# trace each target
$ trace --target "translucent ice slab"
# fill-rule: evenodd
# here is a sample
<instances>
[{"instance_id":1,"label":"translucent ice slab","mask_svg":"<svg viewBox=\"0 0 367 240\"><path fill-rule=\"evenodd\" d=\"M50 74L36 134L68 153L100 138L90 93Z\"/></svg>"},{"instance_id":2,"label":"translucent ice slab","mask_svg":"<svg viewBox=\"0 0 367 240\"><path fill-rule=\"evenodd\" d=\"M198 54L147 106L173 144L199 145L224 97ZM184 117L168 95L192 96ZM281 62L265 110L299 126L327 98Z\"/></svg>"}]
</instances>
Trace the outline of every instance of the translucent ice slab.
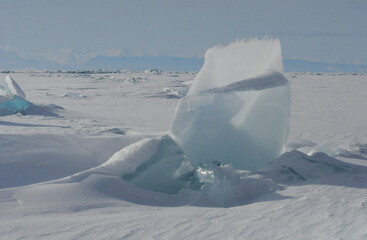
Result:
<instances>
[{"instance_id":1,"label":"translucent ice slab","mask_svg":"<svg viewBox=\"0 0 367 240\"><path fill-rule=\"evenodd\" d=\"M175 116L171 126L171 130L176 140L194 166L200 163L218 161L224 164L230 163L234 168L251 170L259 168L266 162L279 156L283 151L288 134L288 127L290 111L290 87L286 78L281 74L283 66L280 44L278 40L259 40L255 39L247 42L239 41L224 47L215 47L207 51L205 58L205 63L195 79L186 97L181 99L177 106Z\"/></svg>"}]
</instances>

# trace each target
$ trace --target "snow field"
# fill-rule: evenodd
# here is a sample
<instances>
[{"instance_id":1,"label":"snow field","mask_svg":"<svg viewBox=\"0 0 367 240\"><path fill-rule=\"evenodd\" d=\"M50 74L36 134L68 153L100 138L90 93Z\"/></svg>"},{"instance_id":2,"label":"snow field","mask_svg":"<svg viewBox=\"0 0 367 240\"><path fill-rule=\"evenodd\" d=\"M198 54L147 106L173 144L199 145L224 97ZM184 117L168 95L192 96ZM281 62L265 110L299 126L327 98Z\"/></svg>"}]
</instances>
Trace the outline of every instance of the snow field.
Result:
<instances>
[{"instance_id":1,"label":"snow field","mask_svg":"<svg viewBox=\"0 0 367 240\"><path fill-rule=\"evenodd\" d=\"M27 99L37 105L54 104L63 108L54 111L61 117L33 115L15 115L0 117L0 155L2 186L0 193L0 237L4 239L34 238L41 239L63 239L67 238L86 239L110 238L115 239L165 239L178 238L195 239L202 238L221 239L226 238L245 239L367 239L366 222L366 170L364 166L345 163L345 161L363 161L367 134L365 126L366 112L366 75L331 75L287 74L292 92L290 127L290 135L287 146L289 152L293 149L312 151L319 144L336 143L329 147L343 163L319 154L307 156L297 152L290 152L273 165L276 172L263 171L257 173L239 172L239 177L252 182L253 186L270 182L278 188L273 191L254 193L251 198L230 199L224 209L208 195L196 195L195 191L185 191L177 195L154 192L123 181L120 176L97 172L81 178L67 176L101 165L122 148L147 137L153 138L168 130L178 99L166 97L164 88L187 89L187 82L193 79L194 75L187 73L174 73L179 77L170 77L171 73L156 75L144 73L116 73L113 80L111 74L77 75L63 73L22 72L11 75L27 95ZM66 92L82 94L86 98L63 98ZM126 82L127 75L141 81L137 83ZM306 179L299 178L294 172ZM36 175L36 179L29 179Z\"/></svg>"}]
</instances>

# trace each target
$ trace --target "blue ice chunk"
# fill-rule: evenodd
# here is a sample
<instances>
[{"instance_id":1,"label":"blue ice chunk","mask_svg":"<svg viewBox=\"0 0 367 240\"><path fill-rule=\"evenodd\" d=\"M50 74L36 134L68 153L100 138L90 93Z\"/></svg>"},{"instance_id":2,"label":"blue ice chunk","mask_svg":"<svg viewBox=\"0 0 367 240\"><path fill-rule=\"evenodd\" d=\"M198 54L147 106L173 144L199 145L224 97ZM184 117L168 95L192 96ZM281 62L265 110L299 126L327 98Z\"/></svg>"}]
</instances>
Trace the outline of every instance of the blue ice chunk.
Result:
<instances>
[{"instance_id":1,"label":"blue ice chunk","mask_svg":"<svg viewBox=\"0 0 367 240\"><path fill-rule=\"evenodd\" d=\"M25 94L21 88L19 86L10 76L11 75L7 75L3 81L3 85L1 86L0 87L0 116L10 115L25 111L26 110L33 105L33 104L26 100L25 99Z\"/></svg>"},{"instance_id":2,"label":"blue ice chunk","mask_svg":"<svg viewBox=\"0 0 367 240\"><path fill-rule=\"evenodd\" d=\"M34 115L55 116L59 116L53 112L52 113L53 106L38 106L26 100L25 99L25 94L18 84L8 75L7 75L3 81L3 85L0 88L0 116L4 116L9 115L20 113L26 115Z\"/></svg>"},{"instance_id":3,"label":"blue ice chunk","mask_svg":"<svg viewBox=\"0 0 367 240\"><path fill-rule=\"evenodd\" d=\"M33 104L21 97L16 95L6 95L4 96L0 96L0 116L10 115L23 112L30 108Z\"/></svg>"}]
</instances>

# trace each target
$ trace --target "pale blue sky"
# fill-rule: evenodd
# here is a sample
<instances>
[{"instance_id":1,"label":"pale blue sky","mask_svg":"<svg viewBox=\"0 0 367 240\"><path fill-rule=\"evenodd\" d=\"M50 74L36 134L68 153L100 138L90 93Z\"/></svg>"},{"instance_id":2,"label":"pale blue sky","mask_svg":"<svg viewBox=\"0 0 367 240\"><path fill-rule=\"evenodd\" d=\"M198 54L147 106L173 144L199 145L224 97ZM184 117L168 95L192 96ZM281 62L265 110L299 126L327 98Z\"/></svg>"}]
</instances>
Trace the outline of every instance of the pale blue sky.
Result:
<instances>
[{"instance_id":1,"label":"pale blue sky","mask_svg":"<svg viewBox=\"0 0 367 240\"><path fill-rule=\"evenodd\" d=\"M284 58L291 58L334 62L367 64L367 1L311 0L304 1L290 0L267 1L263 0L250 1L244 0L229 1L223 0L134 0L118 1L106 0L102 1L96 0L67 1L55 0L0 0L0 47L8 47L31 53L42 53L61 49L70 48L78 52L85 53L124 49L154 53L171 56L202 56L206 49L218 44L225 44L238 38L270 35L281 39Z\"/></svg>"}]
</instances>

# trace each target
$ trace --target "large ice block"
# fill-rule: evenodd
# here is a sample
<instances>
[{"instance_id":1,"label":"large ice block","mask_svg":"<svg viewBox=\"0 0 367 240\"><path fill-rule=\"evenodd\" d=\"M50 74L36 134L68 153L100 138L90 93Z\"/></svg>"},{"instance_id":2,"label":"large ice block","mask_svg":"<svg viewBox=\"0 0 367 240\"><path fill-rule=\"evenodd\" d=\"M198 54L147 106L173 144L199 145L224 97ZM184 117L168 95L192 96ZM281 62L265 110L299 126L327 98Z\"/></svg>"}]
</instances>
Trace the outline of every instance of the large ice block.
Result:
<instances>
[{"instance_id":1,"label":"large ice block","mask_svg":"<svg viewBox=\"0 0 367 240\"><path fill-rule=\"evenodd\" d=\"M218 161L225 164L230 163L234 168L251 170L259 168L266 162L279 156L283 151L288 134L288 126L290 111L290 87L286 78L282 75L283 67L281 51L279 40L270 39L262 40L253 39L249 41L238 41L225 47L215 47L207 51L203 68L199 72L192 85L187 96L179 101L171 128L176 140L194 166L200 163Z\"/></svg>"}]
</instances>

